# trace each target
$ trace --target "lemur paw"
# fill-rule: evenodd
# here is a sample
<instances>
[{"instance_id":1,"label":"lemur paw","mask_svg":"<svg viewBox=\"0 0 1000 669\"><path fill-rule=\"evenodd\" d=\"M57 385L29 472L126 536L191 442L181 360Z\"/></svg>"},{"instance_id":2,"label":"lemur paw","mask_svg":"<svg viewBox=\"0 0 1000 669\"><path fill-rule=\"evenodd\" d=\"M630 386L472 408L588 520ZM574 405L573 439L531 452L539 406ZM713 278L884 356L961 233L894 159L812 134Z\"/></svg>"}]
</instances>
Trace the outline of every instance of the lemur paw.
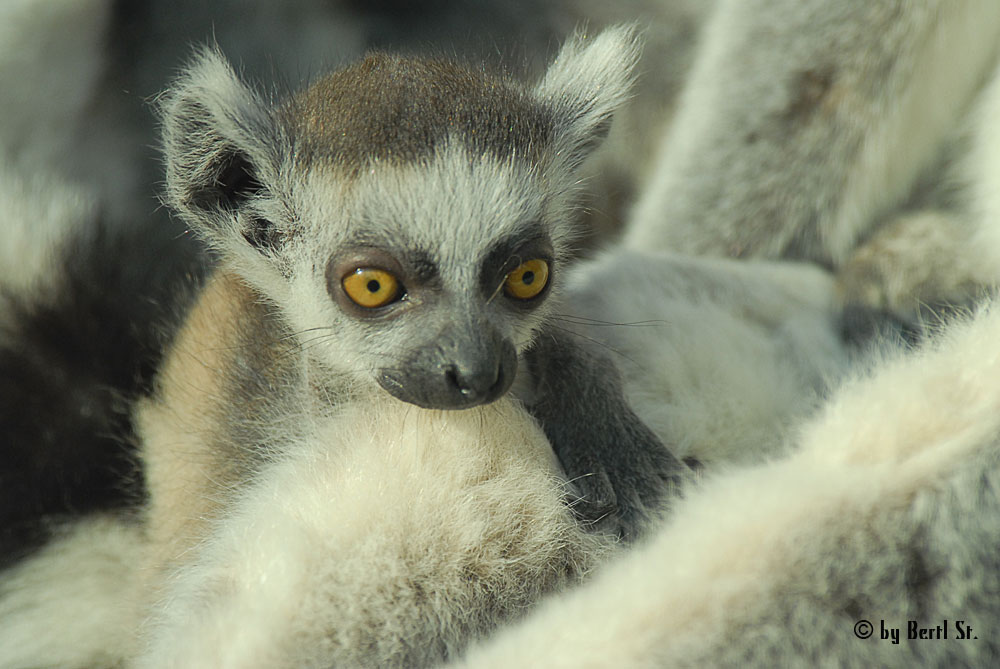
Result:
<instances>
[{"instance_id":1,"label":"lemur paw","mask_svg":"<svg viewBox=\"0 0 1000 669\"><path fill-rule=\"evenodd\" d=\"M590 529L619 535L624 541L639 537L648 522L663 512L670 497L676 494L690 471L633 412L625 399L619 372L612 361L557 332L544 333L525 356L532 382L530 396L524 400L527 408L539 422L566 474L569 489L568 502L575 515Z\"/></svg>"},{"instance_id":2,"label":"lemur paw","mask_svg":"<svg viewBox=\"0 0 1000 669\"><path fill-rule=\"evenodd\" d=\"M948 213L935 211L921 211L902 216L881 228L874 236L858 247L837 272L836 288L843 311L841 327L845 340L853 344L864 344L876 338L895 339L911 345L920 341L935 327L986 294L984 268L974 261L975 254L961 220Z\"/></svg>"},{"instance_id":3,"label":"lemur paw","mask_svg":"<svg viewBox=\"0 0 1000 669\"><path fill-rule=\"evenodd\" d=\"M642 535L645 529L665 512L671 499L678 495L683 484L691 475L688 466L676 459L656 437L633 415L613 426L607 433L618 432L625 437L617 441L616 456L613 462L602 462L597 453L586 453L581 444L561 443L557 453L569 479L570 491L568 502L576 518L591 530L616 535L624 541L631 541Z\"/></svg>"}]
</instances>

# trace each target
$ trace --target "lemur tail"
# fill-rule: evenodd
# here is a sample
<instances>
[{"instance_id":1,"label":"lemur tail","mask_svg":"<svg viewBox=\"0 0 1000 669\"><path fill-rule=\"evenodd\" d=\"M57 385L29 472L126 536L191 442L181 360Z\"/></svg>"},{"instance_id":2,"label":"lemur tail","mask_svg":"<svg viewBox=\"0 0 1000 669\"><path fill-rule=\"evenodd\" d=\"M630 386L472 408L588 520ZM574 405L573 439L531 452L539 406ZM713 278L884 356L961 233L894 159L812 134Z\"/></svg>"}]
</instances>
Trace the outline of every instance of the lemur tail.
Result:
<instances>
[{"instance_id":1,"label":"lemur tail","mask_svg":"<svg viewBox=\"0 0 1000 669\"><path fill-rule=\"evenodd\" d=\"M19 258L7 258L8 273L0 272L0 539L0 568L11 564L41 544L62 519L96 511L127 508L143 501L144 489L130 410L136 399L150 392L162 351L197 280L201 254L192 241L162 219L135 225L114 225L81 207L47 244L44 260L27 280L11 271ZM14 246L19 225L38 225L38 221L13 220Z\"/></svg>"}]
</instances>

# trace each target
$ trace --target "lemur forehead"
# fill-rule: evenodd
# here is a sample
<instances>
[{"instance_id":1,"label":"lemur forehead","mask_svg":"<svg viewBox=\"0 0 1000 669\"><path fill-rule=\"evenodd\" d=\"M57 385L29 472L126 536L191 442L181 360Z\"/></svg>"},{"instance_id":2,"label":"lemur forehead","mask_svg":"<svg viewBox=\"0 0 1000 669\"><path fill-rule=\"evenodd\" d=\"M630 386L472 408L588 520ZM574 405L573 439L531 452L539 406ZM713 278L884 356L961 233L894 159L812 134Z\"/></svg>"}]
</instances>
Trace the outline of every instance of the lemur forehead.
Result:
<instances>
[{"instance_id":1,"label":"lemur forehead","mask_svg":"<svg viewBox=\"0 0 1000 669\"><path fill-rule=\"evenodd\" d=\"M408 58L376 52L355 65L330 74L293 99L284 110L296 134L297 160L307 165L321 161L351 171L362 169L375 159L397 164L413 163L427 158L443 141L461 142L475 155L489 153L503 161L513 157L536 161L551 142L554 125L550 112L515 81L481 71L474 71L443 60Z\"/></svg>"}]
</instances>

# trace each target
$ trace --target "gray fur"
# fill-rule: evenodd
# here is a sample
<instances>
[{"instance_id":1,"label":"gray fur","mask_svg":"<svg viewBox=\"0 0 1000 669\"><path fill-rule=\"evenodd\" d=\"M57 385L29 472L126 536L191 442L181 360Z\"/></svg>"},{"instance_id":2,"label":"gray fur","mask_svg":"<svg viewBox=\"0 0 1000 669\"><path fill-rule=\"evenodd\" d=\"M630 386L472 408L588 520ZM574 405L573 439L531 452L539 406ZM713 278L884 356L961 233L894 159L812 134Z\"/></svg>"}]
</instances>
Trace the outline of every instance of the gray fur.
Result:
<instances>
[{"instance_id":1,"label":"gray fur","mask_svg":"<svg viewBox=\"0 0 1000 669\"><path fill-rule=\"evenodd\" d=\"M952 326L914 352L883 359L839 388L819 412L793 432L791 448L783 455L760 458L751 466L711 472L685 495L651 541L605 569L589 585L553 600L525 623L504 632L456 666L485 668L533 665L552 667L777 666L993 666L1000 652L995 632L1000 615L997 548L1000 537L998 482L997 346L1000 317L995 301L967 322ZM907 638L911 623L935 636Z\"/></svg>"},{"instance_id":2,"label":"gray fur","mask_svg":"<svg viewBox=\"0 0 1000 669\"><path fill-rule=\"evenodd\" d=\"M615 362L630 406L646 425L682 460L695 459L710 472L722 464L755 462L781 452L787 446L793 426L820 407L852 361L836 333L834 282L830 274L808 264L724 259L636 251L618 247L574 268L555 320L562 329Z\"/></svg>"},{"instance_id":3,"label":"gray fur","mask_svg":"<svg viewBox=\"0 0 1000 669\"><path fill-rule=\"evenodd\" d=\"M982 340L955 345L937 364L918 358L915 376L886 374L886 383L878 392L866 392L856 384L838 396L859 399L841 425L818 421L813 437L795 443L814 443L817 462L802 469L788 467L788 479L780 476L784 462L716 476L713 487L696 490L677 517L684 519L689 511L707 507L707 514L693 514L685 526L665 526L659 540L635 560L608 571L607 576L581 597L553 608L551 624L535 618L537 646L522 642L522 629L511 636L513 647L524 655L509 655L510 647L497 647L495 667L565 662L572 666L629 664L624 649L642 622L662 621L662 616L681 612L679 625L664 625L652 648L642 648L634 666L689 662L693 664L750 662L766 665L794 662L901 663L924 662L984 662L996 658L996 644L987 639L975 646L915 644L902 649L851 640L851 615L885 614L889 623L904 624L902 615L913 611L918 616L974 614L995 620L995 396L990 394L998 371L983 364L992 360L997 327L981 328ZM297 255L296 239L312 238L308 221L340 221L343 212L338 203L306 196L297 202L295 193L302 193L309 183L285 182L268 171L283 171L288 138L279 132L261 144L256 135L221 121L217 155L234 156L240 160L224 162L190 182L191 190L208 189L208 195L219 184L231 190L225 198L190 199L191 216L206 223L199 231L222 251L226 269L240 273L238 281L252 284L250 304L241 306L247 320L234 323L244 334L196 351L207 356L220 352L228 413L213 416L212 425L221 429L208 440L219 461L210 468L218 487L202 489L191 497L230 502L228 513L209 533L194 535L196 545L183 555L191 561L175 571L193 598L164 596L162 621L178 635L161 637L159 646L210 664L215 653L226 653L241 632L252 641L235 666L246 666L248 657L270 667L274 656L255 652L273 641L280 646L290 628L293 651L301 654L290 665L329 661L331 646L343 650L356 664L366 663L375 651L372 636L351 636L385 630L389 643L400 642L411 659L440 659L442 643L427 642L427 635L441 632L427 613L430 599L421 581L445 584L439 572L380 570L370 559L385 559L393 567L393 552L368 544L369 553L341 540L340 533L351 526L329 516L331 491L349 491L338 499L345 505L359 500L358 524L365 530L388 489L403 500L425 500L426 488L436 489L442 473L454 473L464 451L462 447L424 468L422 477L401 475L390 456L382 470L385 479L344 476L345 467L328 469L327 476L304 487L303 480L341 453L358 456L358 471L365 470L366 459L409 453L406 448L381 448L382 442L357 450L355 441L370 435L391 414L405 426L411 417L396 404L378 405L354 424L349 438L335 431L332 439L306 439L296 433L299 402L344 398L353 389L363 398L378 378L353 343L369 335L368 341L378 346L378 327L345 327L337 341L343 364L330 369L329 342L312 340L302 324L317 314L284 312L292 294L312 285L311 297L326 300L328 258ZM857 156L846 143L863 144L880 135L872 127L896 128L895 116L860 131L848 125L831 134L828 126L814 133L790 133L782 139L782 129L815 128L828 104L838 100L834 70L813 67L812 56L851 60L857 46L875 65L860 77L873 90L886 84L874 115L878 121L882 110L915 109L895 95L908 87L890 84L904 80L906 69L916 73L915 82L926 73L911 56L919 49L924 29L954 6L988 29L993 24L989 4L901 3L866 6L846 3L727 2L703 43L706 46L690 90L707 87L732 104L700 106L697 95L689 92L665 153L672 161L682 154L672 142L689 136L696 144L709 136L723 147L702 143L694 155L710 168L687 179L682 188L667 191L667 207L689 208L705 228L705 239L722 231L723 242L741 226L732 218L747 212L762 212L779 220L774 241L750 239L750 246L723 244L720 253L807 256L841 269L841 286L864 296L873 286L891 307L916 294L906 285L897 290L891 281L869 281L873 263L884 264L885 252L868 255L852 252L859 240L875 251L892 247L885 241L927 241L902 215L897 233L892 225L868 227L895 219L898 208L911 206L945 209L953 204L931 193L907 193L914 171L932 171L928 182L944 158L936 153L942 130L962 114L942 106L932 123L905 127L922 131L904 133L902 145L882 144L891 175L901 175L883 194L878 187L874 202L847 188L844 202L830 202L829 193L841 193L845 173L856 174L855 184L880 171L850 168ZM838 352L824 350L829 345L828 282L812 280L808 270L768 268L753 263L611 258L569 290L581 300L567 320L577 315L620 322L634 320L634 315L621 317L648 291L668 294L657 322L610 329L605 323L573 324L588 336L603 334L602 341L623 354L615 359L625 369L624 388L635 410L667 441L711 465L713 458L754 461L779 453L788 418L809 410L826 389L824 362L840 363ZM469 516L437 516L469 498L462 487L440 504L415 507L417 522L395 535L390 531L368 534L393 546L404 546L403 557L444 558L459 610L488 611L489 620L447 627L449 654L473 635L512 614L503 603L514 602L516 608L530 603L540 593L534 589L539 582L544 590L560 580L547 566L564 569L574 578L585 570L597 547L560 525L544 545L557 551L528 552L537 562L527 567L519 554L510 554L507 532L542 528L546 520L504 514L516 488L502 486ZM47 557L56 557L50 572L67 580L67 585L90 584L85 574L92 566L75 561L80 554L56 543L42 560L11 576L16 587L33 585L19 579L41 565L34 589L23 588L16 599L5 599L9 620L26 621L24 626L3 626L15 642L0 645L6 653L26 647L28 660L14 661L16 667L27 663L93 666L123 643L120 632L131 625L115 597L119 588L127 588L130 565L127 559L135 540L130 534L123 549L108 541L109 559L99 567L101 578L73 602L87 601L87 610L76 613L59 604L69 597L60 580L54 589L46 571ZM503 246L465 233L462 221L486 219L504 229L504 219L491 218L497 210L464 202L456 214L449 207L420 207L410 198L419 188L406 190L402 170L399 178L400 195L387 197L383 210L371 206L385 191L372 187L352 204L352 211L418 214L419 224L401 231L387 226L373 230L345 223L343 236L323 235L324 243L343 246L384 245L395 239L401 248L394 251L421 281L440 284L440 290L457 284L449 269L474 245L478 264L461 280L464 291L478 282L481 291L489 259ZM467 554L481 555L483 546L496 553L494 564L517 568L498 579L470 580L468 572L446 564L449 552L440 550L439 537L451 530L467 540L469 527L480 527L483 510L496 510L502 513L492 527L501 531L457 546L471 547ZM793 145L786 164L783 152L772 146L755 164L756 154L727 143L746 131L738 122L756 104L783 112L772 129L780 141ZM954 241L944 267L968 256L969 249L982 247L970 221L991 211L989 207L971 206L969 211L942 211L941 224L934 227ZM898 495L874 495L905 479L922 458L890 458L895 434L904 433L902 453L927 443L928 434L941 433L945 441L933 458L925 458L928 486L906 487ZM539 370L539 380L558 373L545 353L533 361L531 351L545 351L550 340L557 351L562 345L559 328L568 321L552 321L559 308L540 320L540 333L517 339L520 347ZM256 625L251 625L240 607L226 608L229 600L214 597L213 568L226 575L225 568L245 558L251 564L237 583ZM966 453L952 452L960 438L970 436L946 421L979 398L989 398L979 416L969 422L975 446ZM559 208L575 189L565 183L553 186L559 205L547 210L525 197L505 199L530 224L539 211L546 215ZM693 619L684 615L686 606L716 605L720 623L697 628L694 635L677 633ZM799 513L801 524L783 524L761 504L769 498L772 511L799 511L802 505L819 501L828 511L822 523L814 513ZM271 123L274 107L245 93L233 96L249 118ZM948 66L946 55L970 53L974 66L982 57L978 48L995 40L969 39L958 48L931 50L934 60ZM950 87L935 91L947 103L963 105L979 84L957 76L958 94ZM930 275L917 275L935 298L941 286L955 286L965 294L965 276L944 281L935 264ZM772 567L763 576L742 580L734 554ZM309 532L314 524L330 523L311 535L321 539L300 544L303 550L293 554L284 538L296 537L300 524ZM482 493L482 472L492 470L495 460L485 458L471 465L470 490ZM902 258L902 270L924 270L927 250L887 256ZM825 458L859 444L855 459L839 470ZM744 585L737 607L726 599L712 599L713 589ZM102 557L93 550L101 535L81 525L80 534L87 541L81 550L89 558ZM475 424L478 410L489 418L501 405L443 415ZM942 381L974 378L972 388L933 394ZM560 249L565 249L568 226L549 226L553 216L541 216ZM757 529L777 533L777 541L753 545L743 533ZM631 613L640 613L645 593L657 600L653 615L636 622ZM381 627L384 610L407 610L412 617L392 618L397 627ZM469 236L469 246L440 249L431 233L450 241ZM511 471L505 486L524 480L517 458L506 458ZM629 293L629 300L611 286L641 280L645 289ZM566 145L586 147L590 132L564 134ZM171 432L166 443L185 459L188 443ZM203 624L202 604L218 605L212 611L220 631ZM825 485L842 486L850 495L827 502ZM247 477L284 465L283 477L261 477L247 485ZM579 543L567 563L565 551L557 549L568 536ZM844 268L854 265L861 287L854 289L845 278ZM433 161L438 154L419 150L411 166ZM820 198L815 220L802 224L800 215L812 212L812 198ZM635 353L662 354L671 364L651 363ZM346 483L370 484L368 495L354 495ZM804 137L832 136L833 144L799 142ZM653 227L663 225L661 201L653 208ZM282 575L308 576L295 582L301 589L287 588ZM872 116L871 100L862 99L861 121ZM429 540L411 541L413 527L427 531ZM289 456L272 462L260 456L273 455L275 445ZM1000 266L976 255L978 271ZM881 52L883 32L888 46L899 47L898 56ZM493 427L517 422L518 415L504 414ZM990 104L980 105L984 128L989 128ZM825 205L846 214L848 224L841 225ZM198 386L194 377L182 377L172 386ZM881 404L899 399L898 413L886 412ZM436 213L451 233L430 227ZM750 235L772 232L768 225L750 226ZM263 592L290 604L290 616ZM314 634L318 644L303 643L296 633ZM181 475L165 481L174 488L188 483ZM990 66L972 67L971 79L978 79ZM328 192L330 183L315 175L320 184L313 192ZM883 17L873 22L858 21L867 11ZM544 466L532 459L527 473L537 474ZM304 458L295 448L305 443L314 445ZM329 591L311 588L316 582L334 583ZM572 128L573 114L553 127ZM775 400L775 413L760 410L768 400ZM306 276L300 272L313 261L317 273ZM609 405L603 400L583 405L585 410ZM859 498L873 503L859 509L850 505ZM578 366L582 371L600 370L602 364ZM328 570L309 573L316 560ZM928 77L933 89L942 83L942 77ZM822 158L815 163L799 159L803 154ZM53 613L68 621L65 634ZM558 504L545 506L560 520ZM276 317L267 328L255 320ZM740 484L757 482L740 496ZM638 302L640 315L648 310L649 302ZM717 188L709 180L732 178ZM576 633L581 643L561 643ZM666 573L663 590L652 586ZM154 655L152 660L169 661L169 654ZM703 242L700 232L692 233L691 242ZM111 606L90 608L91 599ZM985 281L983 275L971 277L975 286ZM622 364L623 356L635 357L631 366ZM45 643L55 627L56 644ZM973 180L988 190L990 179ZM887 478L876 480L865 477L881 472ZM318 402L323 411L338 402ZM113 610L111 618L90 614ZM698 218L702 206L713 216ZM519 434L511 443L530 443ZM411 574L430 574L417 583ZM612 394L613 406L621 406L621 398ZM692 585L691 574L706 574ZM480 439L454 442L474 446ZM649 143L641 132L632 140ZM916 158L902 149L917 147ZM37 591L63 599L33 596ZM627 268L626 281L620 282L622 266ZM774 71L796 76L774 78ZM710 407L708 415L690 410ZM753 421L764 414L775 421ZM310 372L304 384L297 373ZM705 544L690 541L707 535ZM350 606L360 603L362 616ZM846 247L846 258L834 257ZM341 597L324 599L327 591ZM502 187L494 195L508 197ZM490 601L489 593L498 593L498 600ZM354 409L364 406L363 402L350 403ZM441 175L454 175L454 171L440 170ZM321 422L321 412L309 414ZM958 398L957 407L945 401Z\"/></svg>"},{"instance_id":4,"label":"gray fur","mask_svg":"<svg viewBox=\"0 0 1000 669\"><path fill-rule=\"evenodd\" d=\"M809 260L842 272L841 301L889 311L906 320L915 317L919 304L961 303L975 298L982 287L996 281L997 244L986 244L977 231L992 226L981 205L996 176L976 158L974 147L990 143L992 121L981 114L984 85L996 68L1000 13L993 2L952 3L935 0L888 2L740 0L720 3L706 30L675 119L663 139L657 167L636 210L630 244L729 257ZM927 242L928 228L939 241Z\"/></svg>"}]
</instances>

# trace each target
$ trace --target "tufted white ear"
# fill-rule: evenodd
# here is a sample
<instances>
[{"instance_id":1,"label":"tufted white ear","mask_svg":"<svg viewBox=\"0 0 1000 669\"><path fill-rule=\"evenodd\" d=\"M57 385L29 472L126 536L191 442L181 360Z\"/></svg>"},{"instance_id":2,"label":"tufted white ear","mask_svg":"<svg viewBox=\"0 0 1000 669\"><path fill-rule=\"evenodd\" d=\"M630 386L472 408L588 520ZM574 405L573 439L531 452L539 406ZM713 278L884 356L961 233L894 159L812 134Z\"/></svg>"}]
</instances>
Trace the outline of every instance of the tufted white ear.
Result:
<instances>
[{"instance_id":1,"label":"tufted white ear","mask_svg":"<svg viewBox=\"0 0 1000 669\"><path fill-rule=\"evenodd\" d=\"M197 54L190 65L160 101L163 147L166 165L166 193L168 204L209 241L219 247L238 242L263 247L271 243L273 235L268 222L236 214L243 204L263 191L268 183L274 183L284 156L290 155L290 141L268 105L236 75L223 56L213 49L207 48Z\"/></svg>"},{"instance_id":2,"label":"tufted white ear","mask_svg":"<svg viewBox=\"0 0 1000 669\"><path fill-rule=\"evenodd\" d=\"M615 110L628 98L635 76L634 72L641 50L641 42L634 25L622 25L609 28L593 37L579 31L565 43L535 90L536 95L549 104L558 119L560 135L557 139L557 150L575 167L606 137Z\"/></svg>"}]
</instances>

